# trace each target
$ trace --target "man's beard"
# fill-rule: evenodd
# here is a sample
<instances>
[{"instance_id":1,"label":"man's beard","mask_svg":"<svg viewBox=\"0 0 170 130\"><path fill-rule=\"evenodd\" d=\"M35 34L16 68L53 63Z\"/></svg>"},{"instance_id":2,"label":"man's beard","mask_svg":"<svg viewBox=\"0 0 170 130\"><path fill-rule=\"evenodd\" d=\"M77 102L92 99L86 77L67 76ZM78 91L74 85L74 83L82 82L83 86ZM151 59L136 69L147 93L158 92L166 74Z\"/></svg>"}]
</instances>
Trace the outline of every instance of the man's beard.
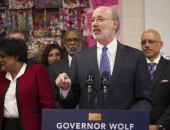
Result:
<instances>
[{"instance_id":1,"label":"man's beard","mask_svg":"<svg viewBox=\"0 0 170 130\"><path fill-rule=\"evenodd\" d=\"M95 35L92 31L93 37L97 40L101 40L106 38L110 35L112 31L112 27L109 28L105 30L104 31L100 29L102 34L98 35Z\"/></svg>"},{"instance_id":2,"label":"man's beard","mask_svg":"<svg viewBox=\"0 0 170 130\"><path fill-rule=\"evenodd\" d=\"M79 47L75 46L70 46L69 49L67 45L66 48L66 49L69 54L73 55L78 52L81 51L82 47L81 49L81 45L80 43ZM74 49L76 50L71 50L72 47L76 48Z\"/></svg>"}]
</instances>

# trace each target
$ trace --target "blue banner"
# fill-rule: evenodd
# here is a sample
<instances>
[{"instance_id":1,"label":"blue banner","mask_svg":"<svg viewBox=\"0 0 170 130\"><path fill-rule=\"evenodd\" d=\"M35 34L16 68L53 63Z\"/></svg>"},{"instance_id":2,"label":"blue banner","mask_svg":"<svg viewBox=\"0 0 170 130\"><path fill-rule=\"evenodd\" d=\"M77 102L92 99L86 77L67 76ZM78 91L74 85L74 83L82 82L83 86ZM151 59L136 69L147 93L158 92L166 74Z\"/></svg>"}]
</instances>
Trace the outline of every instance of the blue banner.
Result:
<instances>
[{"instance_id":1,"label":"blue banner","mask_svg":"<svg viewBox=\"0 0 170 130\"><path fill-rule=\"evenodd\" d=\"M44 109L42 112L42 130L148 130L149 128L149 112L147 111L127 111L123 110L118 111L110 110L79 110L73 109L67 110L69 109L64 109L58 110L60 109L52 110L48 110Z\"/></svg>"}]
</instances>

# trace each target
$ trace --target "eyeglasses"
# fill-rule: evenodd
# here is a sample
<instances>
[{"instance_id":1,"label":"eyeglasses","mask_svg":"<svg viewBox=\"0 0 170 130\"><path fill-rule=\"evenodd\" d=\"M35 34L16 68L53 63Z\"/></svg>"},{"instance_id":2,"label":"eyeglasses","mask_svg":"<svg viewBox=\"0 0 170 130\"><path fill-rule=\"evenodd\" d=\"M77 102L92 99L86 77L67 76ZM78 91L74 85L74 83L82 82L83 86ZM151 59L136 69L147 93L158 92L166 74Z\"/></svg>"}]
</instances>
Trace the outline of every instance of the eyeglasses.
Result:
<instances>
[{"instance_id":1,"label":"eyeglasses","mask_svg":"<svg viewBox=\"0 0 170 130\"><path fill-rule=\"evenodd\" d=\"M155 44L157 42L163 42L161 41L149 40L145 40L141 42L142 45L146 45L147 42L151 45Z\"/></svg>"},{"instance_id":2,"label":"eyeglasses","mask_svg":"<svg viewBox=\"0 0 170 130\"><path fill-rule=\"evenodd\" d=\"M71 38L69 39L65 39L65 42L70 43L73 41L74 43L75 41L75 43L80 41L82 39L78 38Z\"/></svg>"},{"instance_id":3,"label":"eyeglasses","mask_svg":"<svg viewBox=\"0 0 170 130\"><path fill-rule=\"evenodd\" d=\"M116 20L114 19L108 19L103 17L99 17L96 19L93 18L89 21L92 23L95 21L99 23L103 22L107 20Z\"/></svg>"}]
</instances>

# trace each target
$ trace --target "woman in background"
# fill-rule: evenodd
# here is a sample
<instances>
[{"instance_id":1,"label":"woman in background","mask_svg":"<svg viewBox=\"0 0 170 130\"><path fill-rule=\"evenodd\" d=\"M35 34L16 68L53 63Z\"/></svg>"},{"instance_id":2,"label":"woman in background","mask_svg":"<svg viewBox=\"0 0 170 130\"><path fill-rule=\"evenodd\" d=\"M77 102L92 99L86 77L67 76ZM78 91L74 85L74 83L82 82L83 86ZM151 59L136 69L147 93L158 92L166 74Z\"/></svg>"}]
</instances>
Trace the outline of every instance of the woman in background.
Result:
<instances>
[{"instance_id":1,"label":"woman in background","mask_svg":"<svg viewBox=\"0 0 170 130\"><path fill-rule=\"evenodd\" d=\"M61 59L62 57L62 51L61 47L57 44L51 44L46 46L41 58L41 63L42 63L48 68L49 65Z\"/></svg>"},{"instance_id":2,"label":"woman in background","mask_svg":"<svg viewBox=\"0 0 170 130\"><path fill-rule=\"evenodd\" d=\"M41 130L42 109L54 109L54 99L53 95L52 86L48 72L44 65L40 64L26 64L27 60L27 48L25 43L23 40L15 39L10 39L2 38L0 41L0 63L2 72L0 74L0 105L1 103L0 110L0 129L3 130Z\"/></svg>"}]
</instances>

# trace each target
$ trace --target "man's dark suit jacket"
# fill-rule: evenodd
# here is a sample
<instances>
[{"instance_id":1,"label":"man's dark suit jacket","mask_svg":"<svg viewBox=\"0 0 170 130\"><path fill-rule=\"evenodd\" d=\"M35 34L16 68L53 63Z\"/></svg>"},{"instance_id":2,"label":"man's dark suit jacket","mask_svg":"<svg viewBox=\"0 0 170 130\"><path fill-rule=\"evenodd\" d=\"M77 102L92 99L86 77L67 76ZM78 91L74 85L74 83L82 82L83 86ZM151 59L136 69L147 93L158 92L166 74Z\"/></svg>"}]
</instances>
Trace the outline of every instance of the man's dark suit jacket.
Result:
<instances>
[{"instance_id":1,"label":"man's dark suit jacket","mask_svg":"<svg viewBox=\"0 0 170 130\"><path fill-rule=\"evenodd\" d=\"M67 75L69 71L69 62L68 58L63 58L65 59L62 59L50 65L49 64L48 71L52 82L54 95L56 103L55 101L55 107L58 108L62 108L60 104L57 100L58 100L58 96L60 95L59 90L60 89L56 86L55 81L59 74L63 73L64 71Z\"/></svg>"},{"instance_id":2,"label":"man's dark suit jacket","mask_svg":"<svg viewBox=\"0 0 170 130\"><path fill-rule=\"evenodd\" d=\"M151 89L150 85L151 83L145 56L142 52L136 49L123 45L118 42L116 55L115 62L112 75L110 79L110 86L107 92L106 99L106 105L107 103L106 109L121 110L152 110L153 108L151 96ZM101 80L98 66L97 61L97 47L95 46L76 53L73 57L70 69L69 75L72 81L72 85L67 96L64 100L60 98L61 104L62 102L63 107L68 108L75 108L80 99L79 108L82 109L94 109L95 103L95 98L96 90L92 90L90 97L90 101L88 105L88 97L87 88L85 84L87 79L87 74L89 70L93 70L95 72L94 79L95 87L100 89ZM104 109L105 105L103 93L103 89L99 91L99 95L97 107L99 109Z\"/></svg>"},{"instance_id":3,"label":"man's dark suit jacket","mask_svg":"<svg viewBox=\"0 0 170 130\"><path fill-rule=\"evenodd\" d=\"M153 78L151 85L152 89L152 97L154 106L154 110L151 113L150 125L151 124L157 124L161 125L167 130L169 130L170 128L170 61L169 61L165 59L161 56L161 58L157 66L156 71ZM166 80L168 81L165 81ZM166 82L163 82L164 81Z\"/></svg>"}]
</instances>

